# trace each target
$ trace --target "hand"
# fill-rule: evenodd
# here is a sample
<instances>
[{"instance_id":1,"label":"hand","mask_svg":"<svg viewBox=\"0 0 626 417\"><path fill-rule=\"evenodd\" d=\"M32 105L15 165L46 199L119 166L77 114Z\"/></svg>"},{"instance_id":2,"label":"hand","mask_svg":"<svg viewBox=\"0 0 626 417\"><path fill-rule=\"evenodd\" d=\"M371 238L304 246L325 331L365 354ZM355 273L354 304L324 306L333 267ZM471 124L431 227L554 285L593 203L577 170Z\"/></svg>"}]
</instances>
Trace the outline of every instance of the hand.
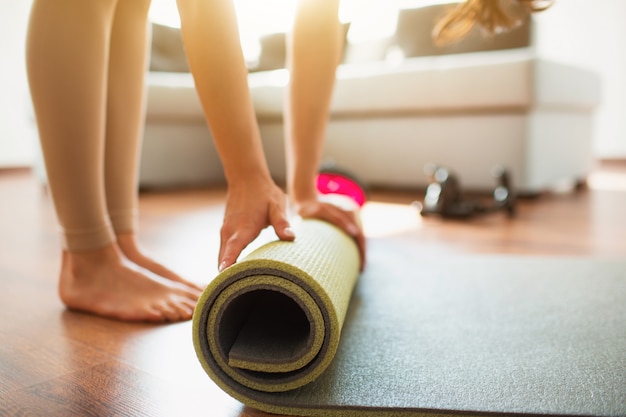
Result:
<instances>
[{"instance_id":1,"label":"hand","mask_svg":"<svg viewBox=\"0 0 626 417\"><path fill-rule=\"evenodd\" d=\"M338 227L350 236L353 237L357 244L361 258L360 270L363 271L366 261L366 240L360 223L357 216L358 210L358 206L350 204L346 205L335 202L330 199L326 200L324 196L320 196L317 198L294 202L296 212L303 218L315 218L326 221Z\"/></svg>"},{"instance_id":2,"label":"hand","mask_svg":"<svg viewBox=\"0 0 626 417\"><path fill-rule=\"evenodd\" d=\"M236 185L231 185L228 190L224 220L220 235L220 249L218 263L220 272L236 262L243 249L257 237L263 229L269 226L273 227L279 239L289 241L294 240L295 235L288 221L286 211L286 197L283 191L270 180L261 179L259 180L242 182Z\"/></svg>"}]
</instances>

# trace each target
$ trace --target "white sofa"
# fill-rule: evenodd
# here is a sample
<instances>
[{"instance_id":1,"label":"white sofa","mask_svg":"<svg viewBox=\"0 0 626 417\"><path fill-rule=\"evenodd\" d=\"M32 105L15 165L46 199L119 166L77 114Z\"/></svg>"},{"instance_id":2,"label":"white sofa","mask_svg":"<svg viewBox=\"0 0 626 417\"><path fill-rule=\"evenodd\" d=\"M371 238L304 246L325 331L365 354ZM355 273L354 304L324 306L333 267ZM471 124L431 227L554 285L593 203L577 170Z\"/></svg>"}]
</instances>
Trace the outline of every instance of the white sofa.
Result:
<instances>
[{"instance_id":1,"label":"white sofa","mask_svg":"<svg viewBox=\"0 0 626 417\"><path fill-rule=\"evenodd\" d=\"M372 45L347 45L345 62L338 68L324 157L351 171L371 186L421 188L428 184L422 168L428 163L441 164L458 173L464 187L476 190L491 190L495 184L490 170L498 164L511 171L514 186L519 193L534 194L564 182L583 182L592 165L591 140L594 109L600 102L600 82L596 75L586 70L539 57L533 47L531 20L503 47L476 34L462 45L433 52L431 44L420 57L407 49L407 34L376 42L381 52L371 61ZM142 187L154 187L221 183L225 179L189 73L151 72L149 78L147 118L140 181ZM282 102L288 75L284 69L249 73L249 83L271 172L280 183L285 176L282 125ZM384 59L397 55L398 50L409 56L402 59ZM421 38L429 36L430 28L423 24ZM368 55L367 62L358 57ZM422 10L410 10L414 15Z\"/></svg>"}]
</instances>

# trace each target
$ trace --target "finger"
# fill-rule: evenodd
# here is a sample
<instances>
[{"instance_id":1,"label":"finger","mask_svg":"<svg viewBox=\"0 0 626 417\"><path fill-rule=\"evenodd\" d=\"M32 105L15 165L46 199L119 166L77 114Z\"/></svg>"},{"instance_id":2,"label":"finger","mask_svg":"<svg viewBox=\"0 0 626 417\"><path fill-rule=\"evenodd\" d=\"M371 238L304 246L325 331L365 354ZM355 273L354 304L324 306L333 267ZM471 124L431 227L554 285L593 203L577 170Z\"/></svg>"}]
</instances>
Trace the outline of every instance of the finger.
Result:
<instances>
[{"instance_id":1,"label":"finger","mask_svg":"<svg viewBox=\"0 0 626 417\"><path fill-rule=\"evenodd\" d=\"M222 249L220 257L218 260L218 271L221 272L235 263L239 255L243 249L243 245L239 244L237 240L230 239L221 244Z\"/></svg>"},{"instance_id":2,"label":"finger","mask_svg":"<svg viewBox=\"0 0 626 417\"><path fill-rule=\"evenodd\" d=\"M357 236L353 236L357 244L359 250L360 258L360 269L361 273L364 270L366 262L366 240L364 235L361 231Z\"/></svg>"},{"instance_id":3,"label":"finger","mask_svg":"<svg viewBox=\"0 0 626 417\"><path fill-rule=\"evenodd\" d=\"M269 220L271 225L274 229L276 233L280 240L291 241L295 239L295 234L288 221L284 203L283 205L275 204L270 207L269 214Z\"/></svg>"},{"instance_id":4,"label":"finger","mask_svg":"<svg viewBox=\"0 0 626 417\"><path fill-rule=\"evenodd\" d=\"M347 211L342 211L341 219L341 223L340 227L349 235L354 239L357 245L359 251L360 259L360 270L363 271L365 265L366 257L366 241L364 233L360 224L357 220L355 212Z\"/></svg>"},{"instance_id":5,"label":"finger","mask_svg":"<svg viewBox=\"0 0 626 417\"><path fill-rule=\"evenodd\" d=\"M336 217L336 225L340 227L355 240L359 251L360 259L360 270L363 271L366 261L366 241L364 233L360 224L357 220L357 214L352 211L346 211L342 209L338 213Z\"/></svg>"},{"instance_id":6,"label":"finger","mask_svg":"<svg viewBox=\"0 0 626 417\"><path fill-rule=\"evenodd\" d=\"M358 236L361 232L360 227L356 220L355 214L353 212L344 210L339 208L333 207L333 209L328 211L323 215L324 219L332 223L336 226L342 229L347 235L354 237Z\"/></svg>"},{"instance_id":7,"label":"finger","mask_svg":"<svg viewBox=\"0 0 626 417\"><path fill-rule=\"evenodd\" d=\"M220 256L218 263L218 270L221 272L228 267L234 264L245 247L247 247L259 234L260 230L253 230L249 228L242 228L230 236L226 235L222 235L221 243Z\"/></svg>"},{"instance_id":8,"label":"finger","mask_svg":"<svg viewBox=\"0 0 626 417\"><path fill-rule=\"evenodd\" d=\"M224 262L225 254L229 241L236 232L236 228L232 227L231 224L235 224L225 217L224 222L220 231L220 245L218 257L218 268L219 272L231 265L228 261Z\"/></svg>"}]
</instances>

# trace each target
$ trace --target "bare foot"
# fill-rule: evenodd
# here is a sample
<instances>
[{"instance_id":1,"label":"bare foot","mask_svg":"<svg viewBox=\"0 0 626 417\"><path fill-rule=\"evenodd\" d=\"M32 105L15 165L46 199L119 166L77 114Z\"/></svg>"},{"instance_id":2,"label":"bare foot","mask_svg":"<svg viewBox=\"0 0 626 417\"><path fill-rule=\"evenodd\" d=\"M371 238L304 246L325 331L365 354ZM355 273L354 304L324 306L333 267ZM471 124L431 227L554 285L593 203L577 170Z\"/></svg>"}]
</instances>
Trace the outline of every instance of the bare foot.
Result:
<instances>
[{"instance_id":1,"label":"bare foot","mask_svg":"<svg viewBox=\"0 0 626 417\"><path fill-rule=\"evenodd\" d=\"M125 261L121 252L115 244L101 249L82 252L63 252L62 265L59 284L59 294L62 301L68 308L87 312L105 317L128 321L169 322L182 321L191 319L195 305L201 293L198 289L181 283L144 274Z\"/></svg>"},{"instance_id":2,"label":"bare foot","mask_svg":"<svg viewBox=\"0 0 626 417\"><path fill-rule=\"evenodd\" d=\"M140 248L134 233L125 233L123 234L118 234L116 238L118 246L126 258L137 265L148 270L157 275L170 280L181 283L201 291L204 289L198 285L183 278L163 265L152 259L152 257L146 256L146 251Z\"/></svg>"}]
</instances>

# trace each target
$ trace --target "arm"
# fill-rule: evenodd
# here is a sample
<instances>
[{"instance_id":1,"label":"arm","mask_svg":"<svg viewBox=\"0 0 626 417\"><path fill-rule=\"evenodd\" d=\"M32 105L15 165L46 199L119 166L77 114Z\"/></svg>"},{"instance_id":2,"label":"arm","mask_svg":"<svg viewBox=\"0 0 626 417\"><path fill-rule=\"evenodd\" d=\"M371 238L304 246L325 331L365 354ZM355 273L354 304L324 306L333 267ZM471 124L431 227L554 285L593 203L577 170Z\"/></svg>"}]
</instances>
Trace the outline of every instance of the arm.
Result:
<instances>
[{"instance_id":1,"label":"arm","mask_svg":"<svg viewBox=\"0 0 626 417\"><path fill-rule=\"evenodd\" d=\"M335 79L335 73L342 52L343 34L338 18L339 0L300 0L288 46L288 65L290 72L290 87L287 92L285 112L285 124L287 172L287 187L290 198L298 213L303 217L315 217L331 222L353 236L357 242L361 253L362 268L365 262L365 239L354 210L348 210L320 200L316 186L316 181L321 160Z\"/></svg>"},{"instance_id":2,"label":"arm","mask_svg":"<svg viewBox=\"0 0 626 417\"><path fill-rule=\"evenodd\" d=\"M231 0L177 0L180 15L183 39L190 67L204 112L211 129L219 155L223 164L228 187L225 217L221 232L221 240L218 264L220 271L234 263L242 250L268 225L272 225L280 239L291 241L294 237L287 220L284 194L271 178L264 155L254 111L247 83L247 70L240 44L235 11Z\"/></svg>"},{"instance_id":3,"label":"arm","mask_svg":"<svg viewBox=\"0 0 626 417\"><path fill-rule=\"evenodd\" d=\"M295 202L315 198L317 194L315 182L321 159L327 122L335 80L335 73L340 57L342 46L341 28L337 17L339 0L300 0L296 14L293 29L288 39L288 66L290 73L290 85L286 95L285 118L285 127L287 155L288 192Z\"/></svg>"}]
</instances>

